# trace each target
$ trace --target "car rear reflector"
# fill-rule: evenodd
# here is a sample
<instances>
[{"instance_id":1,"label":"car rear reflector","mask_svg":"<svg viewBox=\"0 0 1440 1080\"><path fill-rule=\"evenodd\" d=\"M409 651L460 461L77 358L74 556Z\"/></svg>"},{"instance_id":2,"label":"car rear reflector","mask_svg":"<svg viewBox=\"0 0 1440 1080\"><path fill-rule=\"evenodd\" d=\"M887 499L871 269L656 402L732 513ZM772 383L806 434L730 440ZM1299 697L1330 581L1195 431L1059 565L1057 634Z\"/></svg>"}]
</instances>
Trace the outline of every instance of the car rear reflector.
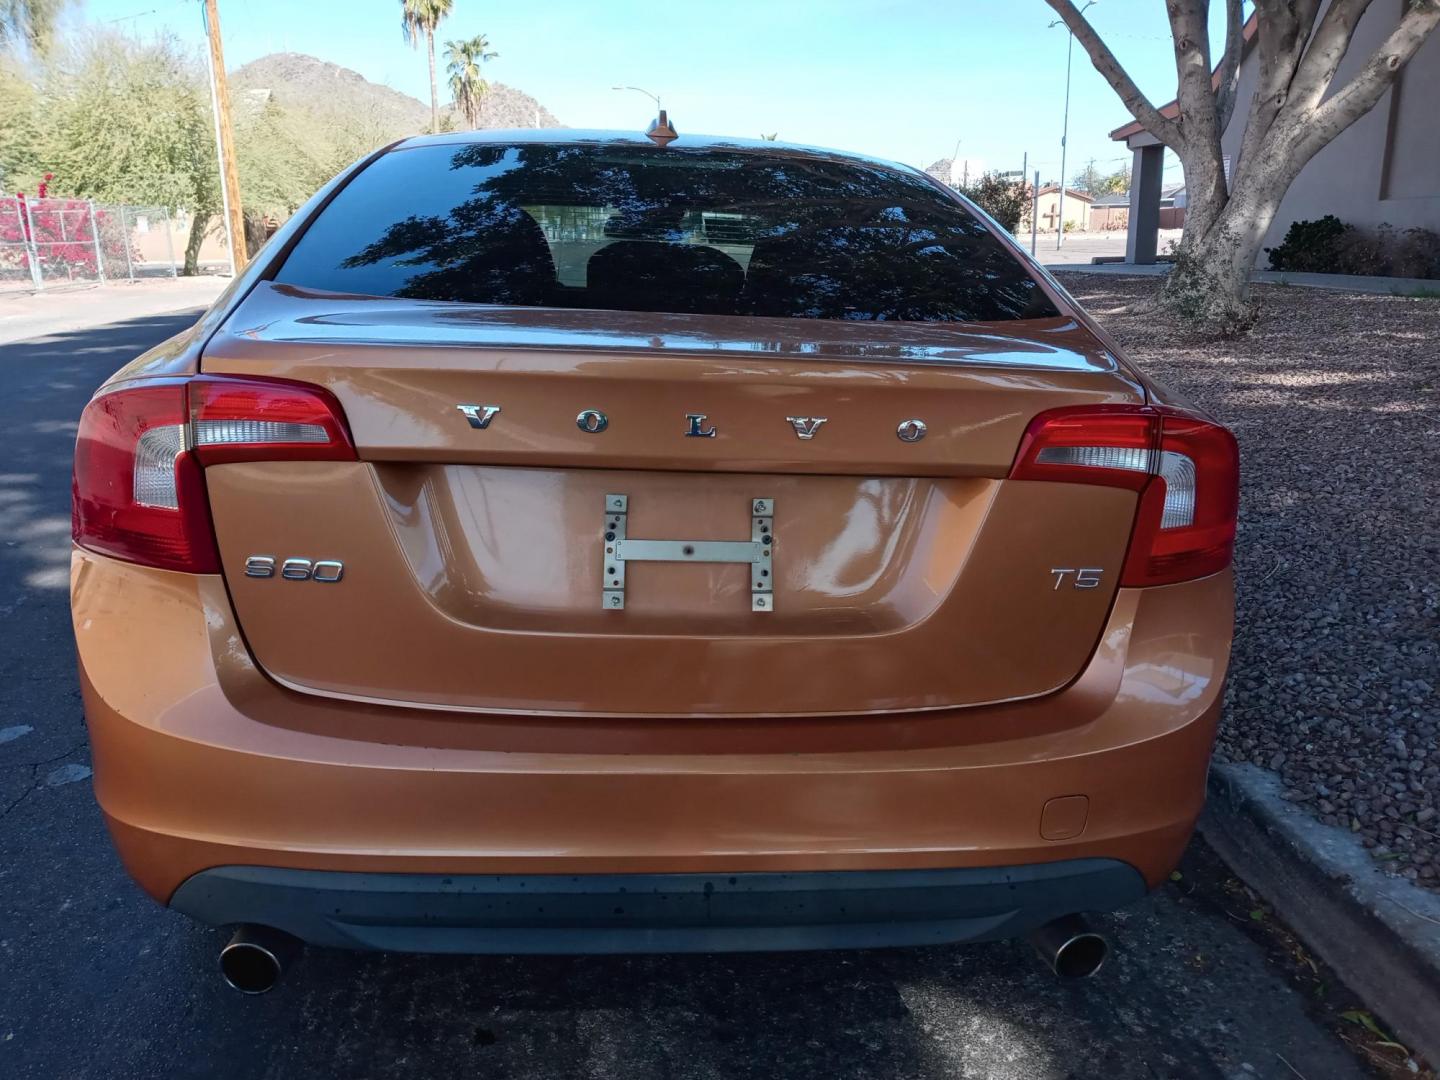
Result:
<instances>
[{"instance_id":1,"label":"car rear reflector","mask_svg":"<svg viewBox=\"0 0 1440 1080\"><path fill-rule=\"evenodd\" d=\"M355 452L338 402L322 388L280 380L199 376L188 379L153 379L120 384L103 389L84 409L78 429L72 485L72 535L78 546L142 565L193 573L218 573L218 557L204 484L203 466L224 462L287 459L355 460Z\"/></svg>"},{"instance_id":2,"label":"car rear reflector","mask_svg":"<svg viewBox=\"0 0 1440 1080\"><path fill-rule=\"evenodd\" d=\"M1123 586L1138 587L1174 583L1204 576L1225 568L1232 560L1238 508L1238 449L1232 434L1223 427L1175 408L1142 406L1080 406L1047 411L1036 416L1028 426L1010 474L1011 479L1094 484L1126 488L1141 493L1121 582Z\"/></svg>"}]
</instances>

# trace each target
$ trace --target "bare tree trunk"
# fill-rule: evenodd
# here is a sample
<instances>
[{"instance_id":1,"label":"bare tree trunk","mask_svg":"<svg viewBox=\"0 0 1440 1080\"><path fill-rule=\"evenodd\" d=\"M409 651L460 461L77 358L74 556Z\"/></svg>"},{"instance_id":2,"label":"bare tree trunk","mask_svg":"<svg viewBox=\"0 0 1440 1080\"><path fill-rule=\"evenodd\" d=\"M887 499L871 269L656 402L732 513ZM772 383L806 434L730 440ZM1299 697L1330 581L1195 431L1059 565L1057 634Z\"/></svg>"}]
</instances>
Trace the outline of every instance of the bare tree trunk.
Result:
<instances>
[{"instance_id":1,"label":"bare tree trunk","mask_svg":"<svg viewBox=\"0 0 1440 1080\"><path fill-rule=\"evenodd\" d=\"M1177 154L1183 164L1188 198L1185 230L1175 267L1161 294L1166 307L1201 329L1221 333L1241 332L1253 321L1248 278L1286 192L1306 163L1377 102L1440 22L1440 0L1406 0L1387 37L1343 87L1332 85L1359 23L1375 0L1329 0L1321 15L1322 0L1255 0L1257 75L1240 150L1230 178L1226 177L1220 139L1233 113L1243 45L1241 0L1226 0L1227 25L1225 53L1218 67L1211 62L1208 26L1209 0L1166 0L1174 45L1178 87L1175 107L1160 111L1145 97L1072 0L1048 0L1139 124Z\"/></svg>"},{"instance_id":2,"label":"bare tree trunk","mask_svg":"<svg viewBox=\"0 0 1440 1080\"><path fill-rule=\"evenodd\" d=\"M1208 332L1226 335L1241 332L1253 324L1255 313L1249 298L1250 277L1286 192L1311 155L1286 153L1285 141L1298 136L1281 134L1267 159L1242 172L1221 211L1206 231L1191 231L1187 210L1187 226L1175 266L1162 291L1162 299L1181 316Z\"/></svg>"},{"instance_id":3,"label":"bare tree trunk","mask_svg":"<svg viewBox=\"0 0 1440 1080\"><path fill-rule=\"evenodd\" d=\"M249 259L252 260L265 244L269 237L264 214L252 210L245 212L243 216L246 247Z\"/></svg>"},{"instance_id":4,"label":"bare tree trunk","mask_svg":"<svg viewBox=\"0 0 1440 1080\"><path fill-rule=\"evenodd\" d=\"M431 134L438 133L438 94L435 61L434 36L433 29L427 28L426 33L430 88L431 110L432 117Z\"/></svg>"},{"instance_id":5,"label":"bare tree trunk","mask_svg":"<svg viewBox=\"0 0 1440 1080\"><path fill-rule=\"evenodd\" d=\"M196 276L199 272L199 254L212 214L197 212L192 215L192 222L184 254L184 262L182 272L183 276Z\"/></svg>"}]
</instances>

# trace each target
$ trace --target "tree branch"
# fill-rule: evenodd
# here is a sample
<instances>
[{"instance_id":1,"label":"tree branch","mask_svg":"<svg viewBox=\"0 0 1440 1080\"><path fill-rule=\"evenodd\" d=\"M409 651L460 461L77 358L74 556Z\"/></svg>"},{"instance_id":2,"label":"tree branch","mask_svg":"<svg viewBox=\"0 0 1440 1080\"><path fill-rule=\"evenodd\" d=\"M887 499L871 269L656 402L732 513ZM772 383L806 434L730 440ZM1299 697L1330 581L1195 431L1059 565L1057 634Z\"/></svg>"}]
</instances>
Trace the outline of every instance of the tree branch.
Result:
<instances>
[{"instance_id":1,"label":"tree branch","mask_svg":"<svg viewBox=\"0 0 1440 1080\"><path fill-rule=\"evenodd\" d=\"M1096 69L1114 90L1133 117L1151 134L1173 148L1180 144L1181 137L1178 125L1162 116L1131 78L1109 48L1079 12L1071 0L1046 0L1086 51Z\"/></svg>"},{"instance_id":2,"label":"tree branch","mask_svg":"<svg viewBox=\"0 0 1440 1080\"><path fill-rule=\"evenodd\" d=\"M1324 97L1351 43L1358 22L1371 5L1372 0L1332 0L1309 42L1297 67L1289 97L1289 104L1307 110L1315 108Z\"/></svg>"},{"instance_id":3,"label":"tree branch","mask_svg":"<svg viewBox=\"0 0 1440 1080\"><path fill-rule=\"evenodd\" d=\"M1372 54L1360 71L1316 110L1313 123L1307 125L1301 136L1301 146L1312 155L1377 103L1382 94L1391 87L1401 71L1440 23L1440 0L1409 0L1406 9L1392 32Z\"/></svg>"},{"instance_id":4,"label":"tree branch","mask_svg":"<svg viewBox=\"0 0 1440 1080\"><path fill-rule=\"evenodd\" d=\"M1319 0L1255 0L1258 18L1257 37L1258 46L1257 85L1253 96L1236 167L1237 173L1255 159L1276 118L1288 100L1292 80L1318 13Z\"/></svg>"},{"instance_id":5,"label":"tree branch","mask_svg":"<svg viewBox=\"0 0 1440 1080\"><path fill-rule=\"evenodd\" d=\"M1243 45L1243 33L1244 19L1241 0L1226 0L1227 18L1226 40L1216 90L1216 105L1217 125L1222 135L1228 126L1233 114L1238 86Z\"/></svg>"},{"instance_id":6,"label":"tree branch","mask_svg":"<svg viewBox=\"0 0 1440 1080\"><path fill-rule=\"evenodd\" d=\"M1209 46L1208 19L1209 0L1168 0L1167 9L1174 43L1177 86L1178 123L1187 144L1193 146L1210 144L1215 116L1215 101L1212 89L1212 71ZM1217 132L1213 140L1219 142Z\"/></svg>"}]
</instances>

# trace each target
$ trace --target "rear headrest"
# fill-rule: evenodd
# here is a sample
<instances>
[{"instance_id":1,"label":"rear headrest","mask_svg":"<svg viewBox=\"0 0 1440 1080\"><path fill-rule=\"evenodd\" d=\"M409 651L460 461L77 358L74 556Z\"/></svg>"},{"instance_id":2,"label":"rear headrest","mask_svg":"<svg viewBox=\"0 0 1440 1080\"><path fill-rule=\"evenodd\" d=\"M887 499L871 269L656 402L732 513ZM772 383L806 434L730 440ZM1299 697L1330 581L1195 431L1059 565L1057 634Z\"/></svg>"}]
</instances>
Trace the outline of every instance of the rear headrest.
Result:
<instances>
[{"instance_id":1,"label":"rear headrest","mask_svg":"<svg viewBox=\"0 0 1440 1080\"><path fill-rule=\"evenodd\" d=\"M734 259L710 246L634 240L612 242L593 254L587 264L587 293L595 306L609 309L703 314L734 314L744 283L744 271Z\"/></svg>"},{"instance_id":2,"label":"rear headrest","mask_svg":"<svg viewBox=\"0 0 1440 1080\"><path fill-rule=\"evenodd\" d=\"M605 221L604 236L620 239L653 240L677 240L681 238L686 209L680 206L649 207L640 211L620 210Z\"/></svg>"}]
</instances>

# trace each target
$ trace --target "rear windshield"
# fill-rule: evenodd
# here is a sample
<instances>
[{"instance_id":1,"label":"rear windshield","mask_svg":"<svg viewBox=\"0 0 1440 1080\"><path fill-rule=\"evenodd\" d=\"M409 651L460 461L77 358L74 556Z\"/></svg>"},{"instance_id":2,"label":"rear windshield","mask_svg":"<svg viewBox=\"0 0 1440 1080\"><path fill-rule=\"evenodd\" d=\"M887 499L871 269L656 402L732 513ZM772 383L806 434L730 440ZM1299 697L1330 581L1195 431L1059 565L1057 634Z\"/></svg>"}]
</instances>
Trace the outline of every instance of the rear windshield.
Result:
<instances>
[{"instance_id":1,"label":"rear windshield","mask_svg":"<svg viewBox=\"0 0 1440 1080\"><path fill-rule=\"evenodd\" d=\"M867 163L707 149L488 144L423 146L386 153L358 174L310 225L275 277L281 283L328 291L483 304L854 320L989 321L1040 317L1058 314L1038 284L974 215L921 177Z\"/></svg>"}]
</instances>

